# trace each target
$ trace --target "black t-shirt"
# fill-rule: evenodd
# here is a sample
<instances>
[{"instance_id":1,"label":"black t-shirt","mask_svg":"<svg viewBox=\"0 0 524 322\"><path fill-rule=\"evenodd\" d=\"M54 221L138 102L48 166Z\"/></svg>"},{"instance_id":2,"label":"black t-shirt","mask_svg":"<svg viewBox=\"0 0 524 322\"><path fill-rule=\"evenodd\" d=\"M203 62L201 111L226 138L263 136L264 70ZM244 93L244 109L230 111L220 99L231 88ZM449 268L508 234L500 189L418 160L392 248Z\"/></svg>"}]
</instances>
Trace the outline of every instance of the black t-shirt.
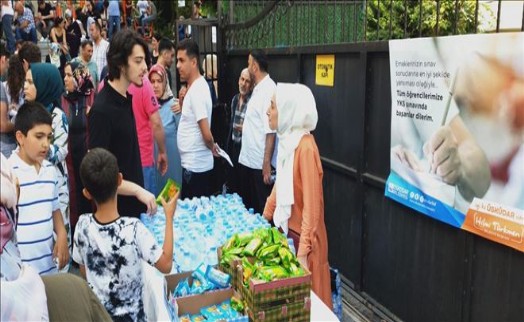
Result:
<instances>
[{"instance_id":1,"label":"black t-shirt","mask_svg":"<svg viewBox=\"0 0 524 322\"><path fill-rule=\"evenodd\" d=\"M170 68L165 67L167 68L165 68L167 74L169 87L172 88L173 88L172 83L172 76Z\"/></svg>"},{"instance_id":2,"label":"black t-shirt","mask_svg":"<svg viewBox=\"0 0 524 322\"><path fill-rule=\"evenodd\" d=\"M100 147L104 148L114 154L118 161L119 170L123 175L124 179L135 183L142 187L144 186L140 154L135 122L132 107L132 98L129 93L126 98L121 95L107 82L102 90L98 93L88 116L88 131L89 149ZM137 217L146 211L146 207L134 197L118 196L118 206L119 214L125 216Z\"/></svg>"},{"instance_id":3,"label":"black t-shirt","mask_svg":"<svg viewBox=\"0 0 524 322\"><path fill-rule=\"evenodd\" d=\"M38 11L41 15L42 16L47 16L49 15L51 11L55 10L55 8L50 4L46 2L44 7L42 10L39 5L38 7ZM47 25L50 21L53 21L52 17L51 19L44 19Z\"/></svg>"},{"instance_id":4,"label":"black t-shirt","mask_svg":"<svg viewBox=\"0 0 524 322\"><path fill-rule=\"evenodd\" d=\"M158 64L157 63L158 59L158 55L156 56L153 55L153 53L151 53L151 59L152 65Z\"/></svg>"}]
</instances>

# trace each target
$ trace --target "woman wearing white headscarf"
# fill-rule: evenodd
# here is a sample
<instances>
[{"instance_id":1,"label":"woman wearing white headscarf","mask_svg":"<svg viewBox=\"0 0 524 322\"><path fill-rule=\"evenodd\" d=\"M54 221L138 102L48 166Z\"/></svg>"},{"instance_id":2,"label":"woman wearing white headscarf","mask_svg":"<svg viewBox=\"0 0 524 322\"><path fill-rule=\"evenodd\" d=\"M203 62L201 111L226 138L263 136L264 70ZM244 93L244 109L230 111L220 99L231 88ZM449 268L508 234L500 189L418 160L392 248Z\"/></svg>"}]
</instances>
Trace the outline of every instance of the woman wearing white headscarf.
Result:
<instances>
[{"instance_id":1,"label":"woman wearing white headscarf","mask_svg":"<svg viewBox=\"0 0 524 322\"><path fill-rule=\"evenodd\" d=\"M1 199L0 208L0 264L1 268L0 273L0 306L1 308L0 321L49 321L46 295L44 285L38 273L30 266L22 263L17 244L16 232L17 216L17 196L16 179L12 173L9 161L2 155L0 155L1 175L0 180L1 186L0 195Z\"/></svg>"},{"instance_id":2,"label":"woman wearing white headscarf","mask_svg":"<svg viewBox=\"0 0 524 322\"><path fill-rule=\"evenodd\" d=\"M279 83L267 113L271 130L276 130L279 141L278 149L276 182L271 194L267 200L264 212L264 216L291 237L299 236L297 256L299 261L312 273L312 289L328 307L332 308L330 276L328 260L328 253L327 234L324 221L324 207L322 181L323 173L319 152L313 136L309 132L315 129L318 119L315 100L309 88L301 84L293 84Z\"/></svg>"}]
</instances>

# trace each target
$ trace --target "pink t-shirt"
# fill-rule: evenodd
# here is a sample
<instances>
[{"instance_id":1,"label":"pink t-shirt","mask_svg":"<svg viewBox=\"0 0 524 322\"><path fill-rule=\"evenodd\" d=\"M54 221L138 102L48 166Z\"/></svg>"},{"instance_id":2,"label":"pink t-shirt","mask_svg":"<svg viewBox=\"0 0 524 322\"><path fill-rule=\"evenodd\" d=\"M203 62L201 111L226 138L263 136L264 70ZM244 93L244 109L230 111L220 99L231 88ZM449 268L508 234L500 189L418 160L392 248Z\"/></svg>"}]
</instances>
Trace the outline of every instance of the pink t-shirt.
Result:
<instances>
[{"instance_id":1,"label":"pink t-shirt","mask_svg":"<svg viewBox=\"0 0 524 322\"><path fill-rule=\"evenodd\" d=\"M132 95L132 104L136 127L141 157L141 162L143 167L152 166L154 165L154 155L153 135L150 121L150 117L153 113L157 112L159 108L157 99L154 93L152 85L147 76L145 76L141 88L131 83L127 91Z\"/></svg>"}]
</instances>

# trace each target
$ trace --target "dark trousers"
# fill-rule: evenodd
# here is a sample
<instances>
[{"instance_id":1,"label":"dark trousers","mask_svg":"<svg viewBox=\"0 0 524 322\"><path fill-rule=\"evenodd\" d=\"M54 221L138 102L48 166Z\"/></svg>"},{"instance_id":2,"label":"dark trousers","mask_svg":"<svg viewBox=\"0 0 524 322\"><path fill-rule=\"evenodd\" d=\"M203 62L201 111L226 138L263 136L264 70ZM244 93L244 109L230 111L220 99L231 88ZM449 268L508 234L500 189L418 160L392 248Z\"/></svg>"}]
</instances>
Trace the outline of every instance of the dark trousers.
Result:
<instances>
[{"instance_id":1,"label":"dark trousers","mask_svg":"<svg viewBox=\"0 0 524 322\"><path fill-rule=\"evenodd\" d=\"M13 16L14 15L4 15L2 18L2 30L5 35L7 42L7 49L10 54L14 54L15 50L15 38L12 30ZM2 32L0 32L0 35L2 35Z\"/></svg>"},{"instance_id":2,"label":"dark trousers","mask_svg":"<svg viewBox=\"0 0 524 322\"><path fill-rule=\"evenodd\" d=\"M33 26L28 34L20 28L16 28L15 32L16 38L16 40L32 41L33 43L37 44L37 37L36 30Z\"/></svg>"},{"instance_id":3,"label":"dark trousers","mask_svg":"<svg viewBox=\"0 0 524 322\"><path fill-rule=\"evenodd\" d=\"M192 172L188 170L183 168L182 179L182 184L181 199L205 196L210 196L212 193L211 183L212 179L212 170L200 173Z\"/></svg>"},{"instance_id":4,"label":"dark trousers","mask_svg":"<svg viewBox=\"0 0 524 322\"><path fill-rule=\"evenodd\" d=\"M240 170L240 177L241 193L240 195L243 199L244 203L248 209L253 208L256 213L262 214L267 198L271 192L273 184L268 185L264 184L262 170L252 169L241 164L237 164Z\"/></svg>"},{"instance_id":5,"label":"dark trousers","mask_svg":"<svg viewBox=\"0 0 524 322\"><path fill-rule=\"evenodd\" d=\"M228 153L234 166L232 168L228 164L226 168L227 170L227 180L228 192L233 193L235 192L239 194L241 193L241 180L242 180L240 167L239 166L238 159L241 147L241 143L230 142L229 149Z\"/></svg>"}]
</instances>

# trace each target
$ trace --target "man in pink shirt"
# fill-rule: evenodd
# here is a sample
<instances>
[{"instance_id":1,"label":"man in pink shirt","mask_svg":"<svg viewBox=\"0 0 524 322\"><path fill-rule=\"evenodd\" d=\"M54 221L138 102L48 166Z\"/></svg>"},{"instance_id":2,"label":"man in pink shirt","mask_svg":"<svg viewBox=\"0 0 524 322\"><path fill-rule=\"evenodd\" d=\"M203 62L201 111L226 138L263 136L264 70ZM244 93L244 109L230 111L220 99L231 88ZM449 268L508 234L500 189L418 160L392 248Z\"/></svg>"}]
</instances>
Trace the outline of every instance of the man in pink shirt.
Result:
<instances>
[{"instance_id":1,"label":"man in pink shirt","mask_svg":"<svg viewBox=\"0 0 524 322\"><path fill-rule=\"evenodd\" d=\"M156 187L156 175L154 157L154 153L153 136L158 147L157 167L159 172L163 175L167 172L167 156L165 146L165 137L161 119L158 111L159 106L151 84L147 76L144 76L142 86L131 84L128 89L128 93L132 95L132 105L135 121L141 158L144 180L144 188L154 194L158 194L158 189L163 187Z\"/></svg>"}]
</instances>

